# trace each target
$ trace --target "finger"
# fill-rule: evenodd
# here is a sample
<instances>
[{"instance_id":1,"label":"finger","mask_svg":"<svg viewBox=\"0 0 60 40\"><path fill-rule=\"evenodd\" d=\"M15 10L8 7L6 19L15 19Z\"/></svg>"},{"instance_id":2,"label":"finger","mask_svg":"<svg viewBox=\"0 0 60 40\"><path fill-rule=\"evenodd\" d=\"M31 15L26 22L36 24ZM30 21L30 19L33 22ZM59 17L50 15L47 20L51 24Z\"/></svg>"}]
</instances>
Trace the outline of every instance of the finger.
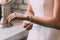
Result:
<instances>
[{"instance_id":1,"label":"finger","mask_svg":"<svg viewBox=\"0 0 60 40\"><path fill-rule=\"evenodd\" d=\"M8 23L9 22L16 17L14 16L16 15L12 14L10 15L9 15L7 19L8 19Z\"/></svg>"},{"instance_id":2,"label":"finger","mask_svg":"<svg viewBox=\"0 0 60 40\"><path fill-rule=\"evenodd\" d=\"M25 27L29 25L29 23L25 23L24 26L24 28L27 28Z\"/></svg>"},{"instance_id":3,"label":"finger","mask_svg":"<svg viewBox=\"0 0 60 40\"><path fill-rule=\"evenodd\" d=\"M11 17L9 17L8 20L9 23L11 21Z\"/></svg>"},{"instance_id":4,"label":"finger","mask_svg":"<svg viewBox=\"0 0 60 40\"><path fill-rule=\"evenodd\" d=\"M32 25L28 25L26 28L26 30L31 30L33 25L31 24Z\"/></svg>"},{"instance_id":5,"label":"finger","mask_svg":"<svg viewBox=\"0 0 60 40\"><path fill-rule=\"evenodd\" d=\"M26 28L29 24L30 23L25 23L24 28Z\"/></svg>"},{"instance_id":6,"label":"finger","mask_svg":"<svg viewBox=\"0 0 60 40\"><path fill-rule=\"evenodd\" d=\"M24 23L24 29L26 27L27 23Z\"/></svg>"},{"instance_id":7,"label":"finger","mask_svg":"<svg viewBox=\"0 0 60 40\"><path fill-rule=\"evenodd\" d=\"M10 17L8 20L8 24L10 21Z\"/></svg>"},{"instance_id":8,"label":"finger","mask_svg":"<svg viewBox=\"0 0 60 40\"><path fill-rule=\"evenodd\" d=\"M31 30L32 28L31 24L30 26L29 24L26 29L27 30Z\"/></svg>"}]
</instances>

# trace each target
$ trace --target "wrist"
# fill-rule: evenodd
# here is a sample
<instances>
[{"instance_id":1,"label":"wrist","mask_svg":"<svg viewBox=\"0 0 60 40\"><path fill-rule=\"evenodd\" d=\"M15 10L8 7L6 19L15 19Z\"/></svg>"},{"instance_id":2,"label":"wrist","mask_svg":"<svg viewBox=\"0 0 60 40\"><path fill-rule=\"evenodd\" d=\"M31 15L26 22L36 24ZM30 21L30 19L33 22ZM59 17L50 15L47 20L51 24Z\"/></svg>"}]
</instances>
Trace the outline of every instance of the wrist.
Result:
<instances>
[{"instance_id":1,"label":"wrist","mask_svg":"<svg viewBox=\"0 0 60 40\"><path fill-rule=\"evenodd\" d=\"M31 20L34 15L30 14L32 13L27 14L29 13L25 13L24 16L24 20L27 20L31 22Z\"/></svg>"},{"instance_id":2,"label":"wrist","mask_svg":"<svg viewBox=\"0 0 60 40\"><path fill-rule=\"evenodd\" d=\"M24 15L23 18L23 20L28 20L28 16L26 15Z\"/></svg>"},{"instance_id":3,"label":"wrist","mask_svg":"<svg viewBox=\"0 0 60 40\"><path fill-rule=\"evenodd\" d=\"M33 16L32 15L28 15L26 18L26 20L30 21L31 22Z\"/></svg>"}]
</instances>

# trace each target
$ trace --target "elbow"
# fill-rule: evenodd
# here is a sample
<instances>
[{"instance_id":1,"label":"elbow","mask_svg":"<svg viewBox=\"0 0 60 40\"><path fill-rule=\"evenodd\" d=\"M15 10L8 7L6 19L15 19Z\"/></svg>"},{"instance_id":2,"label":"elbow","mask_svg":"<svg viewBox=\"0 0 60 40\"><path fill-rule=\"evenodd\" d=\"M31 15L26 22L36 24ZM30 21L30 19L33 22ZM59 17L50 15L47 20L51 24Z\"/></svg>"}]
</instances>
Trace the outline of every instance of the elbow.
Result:
<instances>
[{"instance_id":1,"label":"elbow","mask_svg":"<svg viewBox=\"0 0 60 40\"><path fill-rule=\"evenodd\" d=\"M60 21L55 17L54 18L53 17L47 26L48 26L48 27L60 30Z\"/></svg>"}]
</instances>

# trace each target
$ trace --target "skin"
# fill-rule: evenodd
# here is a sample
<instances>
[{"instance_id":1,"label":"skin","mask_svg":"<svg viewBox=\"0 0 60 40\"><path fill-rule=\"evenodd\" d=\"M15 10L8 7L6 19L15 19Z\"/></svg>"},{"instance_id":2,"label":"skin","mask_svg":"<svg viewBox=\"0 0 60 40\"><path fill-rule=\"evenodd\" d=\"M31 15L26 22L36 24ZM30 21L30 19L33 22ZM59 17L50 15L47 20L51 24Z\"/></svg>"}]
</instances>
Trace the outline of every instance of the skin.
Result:
<instances>
[{"instance_id":1,"label":"skin","mask_svg":"<svg viewBox=\"0 0 60 40\"><path fill-rule=\"evenodd\" d=\"M2 0L2 4L6 4L9 0Z\"/></svg>"},{"instance_id":2,"label":"skin","mask_svg":"<svg viewBox=\"0 0 60 40\"><path fill-rule=\"evenodd\" d=\"M35 23L46 27L49 27L50 28L60 29L60 0L54 0L54 10L53 10L53 17L50 18L46 18L46 19L41 18L33 15L30 16L30 15L24 15L24 14L21 14L19 16L17 15L18 13L14 13L14 16L13 15L10 15L8 16L8 22L10 18L10 22L13 19L13 16L14 18L16 17L23 20L29 20L31 16L31 21ZM27 11L27 13L31 12L32 14L34 14L33 10L33 11L31 6L29 7L29 10ZM16 14L16 15L15 14ZM16 15L17 15L17 16ZM21 15L22 15L22 16ZM14 17L15 16L15 17Z\"/></svg>"},{"instance_id":3,"label":"skin","mask_svg":"<svg viewBox=\"0 0 60 40\"><path fill-rule=\"evenodd\" d=\"M34 13L32 9L31 4L29 4L27 10L25 14L27 15L31 15L34 16ZM28 22L28 21L24 23L24 28L26 28L26 30L31 30L33 26L33 24Z\"/></svg>"}]
</instances>

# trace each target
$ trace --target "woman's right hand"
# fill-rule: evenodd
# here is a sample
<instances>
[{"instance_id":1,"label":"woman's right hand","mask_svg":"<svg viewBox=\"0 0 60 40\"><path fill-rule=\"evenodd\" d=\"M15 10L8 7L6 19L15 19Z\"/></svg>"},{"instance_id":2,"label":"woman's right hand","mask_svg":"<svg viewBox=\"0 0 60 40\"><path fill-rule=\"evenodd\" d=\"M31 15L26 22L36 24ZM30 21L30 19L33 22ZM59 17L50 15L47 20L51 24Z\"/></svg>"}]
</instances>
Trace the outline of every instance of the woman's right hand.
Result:
<instances>
[{"instance_id":1,"label":"woman's right hand","mask_svg":"<svg viewBox=\"0 0 60 40\"><path fill-rule=\"evenodd\" d=\"M24 28L26 28L26 30L31 30L33 26L33 24L29 22L24 22L24 26L23 24Z\"/></svg>"},{"instance_id":2,"label":"woman's right hand","mask_svg":"<svg viewBox=\"0 0 60 40\"><path fill-rule=\"evenodd\" d=\"M24 15L24 14L16 12L15 12L13 13L12 13L7 17L8 23L14 19L17 18L21 20L28 18Z\"/></svg>"}]
</instances>

